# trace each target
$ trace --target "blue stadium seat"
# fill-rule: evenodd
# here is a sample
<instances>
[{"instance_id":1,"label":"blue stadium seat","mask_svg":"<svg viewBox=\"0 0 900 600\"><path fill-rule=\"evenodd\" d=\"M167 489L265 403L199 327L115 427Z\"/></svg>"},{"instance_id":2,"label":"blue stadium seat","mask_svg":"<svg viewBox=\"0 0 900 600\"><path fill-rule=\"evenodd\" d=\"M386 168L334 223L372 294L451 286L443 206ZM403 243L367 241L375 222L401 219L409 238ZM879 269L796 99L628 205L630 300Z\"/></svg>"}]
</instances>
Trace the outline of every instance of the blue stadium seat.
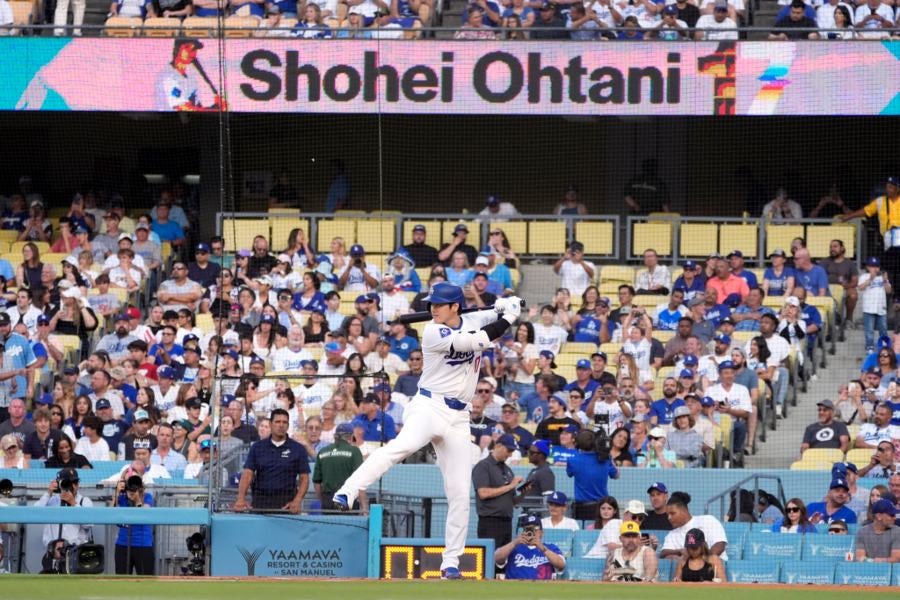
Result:
<instances>
[{"instance_id":1,"label":"blue stadium seat","mask_svg":"<svg viewBox=\"0 0 900 600\"><path fill-rule=\"evenodd\" d=\"M728 550L729 558L735 559L740 557L738 553L743 546L744 541L749 534L751 529L751 523L745 522L722 522L728 541Z\"/></svg>"},{"instance_id":2,"label":"blue stadium seat","mask_svg":"<svg viewBox=\"0 0 900 600\"><path fill-rule=\"evenodd\" d=\"M658 562L658 576L657 581L662 582L670 582L673 576L674 568L677 561L665 559L660 559Z\"/></svg>"},{"instance_id":3,"label":"blue stadium seat","mask_svg":"<svg viewBox=\"0 0 900 600\"><path fill-rule=\"evenodd\" d=\"M779 571L780 563L772 560L755 559L757 560L728 560L726 567L729 581L736 583L779 583Z\"/></svg>"},{"instance_id":4,"label":"blue stadium seat","mask_svg":"<svg viewBox=\"0 0 900 600\"><path fill-rule=\"evenodd\" d=\"M582 557L592 548L599 537L601 531L593 530L580 530L575 532L574 539L574 544L572 552L572 556L577 557Z\"/></svg>"},{"instance_id":5,"label":"blue stadium seat","mask_svg":"<svg viewBox=\"0 0 900 600\"><path fill-rule=\"evenodd\" d=\"M842 562L837 564L835 575L835 584L846 585L889 586L891 581L891 565L886 563L868 563Z\"/></svg>"},{"instance_id":6,"label":"blue stadium seat","mask_svg":"<svg viewBox=\"0 0 900 600\"><path fill-rule=\"evenodd\" d=\"M565 577L570 580L578 580L597 581L601 580L604 567L605 561L598 559L574 558L569 558L567 562L565 573Z\"/></svg>"},{"instance_id":7,"label":"blue stadium seat","mask_svg":"<svg viewBox=\"0 0 900 600\"><path fill-rule=\"evenodd\" d=\"M847 553L853 551L854 537L849 535L830 535L829 534L809 534L803 535L803 542L802 547L801 560L806 561L844 561Z\"/></svg>"},{"instance_id":8,"label":"blue stadium seat","mask_svg":"<svg viewBox=\"0 0 900 600\"><path fill-rule=\"evenodd\" d=\"M564 556L569 557L572 553L574 532L570 530L554 529L548 529L543 531L543 541L546 543L550 543L556 545L562 552Z\"/></svg>"},{"instance_id":9,"label":"blue stadium seat","mask_svg":"<svg viewBox=\"0 0 900 600\"><path fill-rule=\"evenodd\" d=\"M797 534L786 534L767 532L751 532L747 537L743 546L743 560L749 560L767 558L775 560L792 561L799 560L801 555L802 536Z\"/></svg>"},{"instance_id":10,"label":"blue stadium seat","mask_svg":"<svg viewBox=\"0 0 900 600\"><path fill-rule=\"evenodd\" d=\"M795 561L786 561L782 564L781 573L781 583L796 584L829 585L834 584L834 579L835 563L817 560L813 562Z\"/></svg>"}]
</instances>

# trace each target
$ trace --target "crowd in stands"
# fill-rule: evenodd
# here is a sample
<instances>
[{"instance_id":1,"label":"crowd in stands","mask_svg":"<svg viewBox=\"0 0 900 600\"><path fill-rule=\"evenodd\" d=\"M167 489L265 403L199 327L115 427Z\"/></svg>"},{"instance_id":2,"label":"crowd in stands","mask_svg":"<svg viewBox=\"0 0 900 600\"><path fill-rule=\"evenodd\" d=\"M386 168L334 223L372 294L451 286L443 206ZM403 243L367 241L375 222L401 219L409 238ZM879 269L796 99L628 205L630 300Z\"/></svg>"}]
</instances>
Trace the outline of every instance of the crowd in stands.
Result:
<instances>
[{"instance_id":1,"label":"crowd in stands","mask_svg":"<svg viewBox=\"0 0 900 600\"><path fill-rule=\"evenodd\" d=\"M737 40L739 25L748 23L748 9L743 0L598 0L586 2L551 2L547 0L470 0L462 15L462 25L453 37L465 40L492 39L570 39L583 41L602 40ZM435 9L434 0L322 0L318 3L306 2L254 0L114 0L109 7L108 17L183 19L187 17L239 17L253 20L230 23L232 27L274 28L270 35L288 35L307 39L338 38L371 38L384 39L417 37L416 31L431 24ZM900 20L892 2L877 0L842 1L835 0L778 0L779 8L769 40L826 39L883 39L895 36L895 24ZM63 35L71 4L76 36L80 35L85 9L85 0L61 0L46 4L46 14L37 20L57 25L56 34ZM0 27L14 25L14 16L8 0L0 0Z\"/></svg>"},{"instance_id":2,"label":"crowd in stands","mask_svg":"<svg viewBox=\"0 0 900 600\"><path fill-rule=\"evenodd\" d=\"M221 237L191 240L195 206L185 190L163 191L152 210L127 216L118 198L101 208L93 195L78 195L56 225L48 219L39 194L26 190L10 198L0 223L6 239L21 242L20 260L0 259L0 291L7 307L0 315L0 340L5 348L0 365L0 469L85 469L108 460L125 465L107 481L114 486L136 474L145 485L174 476L237 488L250 444L277 435L301 446L311 461L343 433L362 458L402 429L404 407L414 394L423 367L417 327L390 322L400 315L427 308L422 299L436 282L447 280L463 287L467 307L484 307L516 290L519 258L498 221L482 247L461 222L448 243L432 247L426 225L415 225L411 240L377 265L362 246L335 237L327 250L314 248L301 228L282 241L260 236L231 255ZM832 241L830 258L814 265L801 238L787 252L776 250L764 272L748 270L739 251L667 268L651 248L630 280L608 279L575 240L554 265L560 285L545 298L531 299L529 312L485 355L471 410L472 460L531 464L546 477L550 465L563 466L575 481L572 515L593 520L609 541L597 556L611 556L610 577L622 576L614 564L639 551L640 510L625 512L638 526L618 522L618 506L605 487L621 467L659 470L742 466L757 444L761 409L785 418L789 388L811 373L817 338L825 335L823 315L808 299L830 296L833 284L861 302L868 352L859 379L841 387L835 400L818 400L819 418L797 442L801 455L834 448L839 452L825 498L796 499L760 510L776 532L824 531L834 523L881 522L900 502L900 387L895 383L900 339L883 331L887 286L876 259L865 262L867 273L859 277L840 240ZM689 497L658 484L648 491L653 511L643 529L679 532L660 541L663 558L678 558L684 581L699 571L723 580L726 542L709 515L690 516ZM549 495L557 485L533 475L526 479L523 497ZM560 510L532 528L581 526ZM516 208L491 198L485 211L512 215ZM867 454L860 467L842 456L854 448ZM608 461L595 458L597 440L608 439ZM578 212L577 195L568 195L560 210ZM498 541L497 548L513 552L512 537ZM429 463L435 459L426 449L412 460ZM613 284L613 300L599 293ZM852 326L852 307L843 319ZM862 481L885 483L864 488Z\"/></svg>"}]
</instances>

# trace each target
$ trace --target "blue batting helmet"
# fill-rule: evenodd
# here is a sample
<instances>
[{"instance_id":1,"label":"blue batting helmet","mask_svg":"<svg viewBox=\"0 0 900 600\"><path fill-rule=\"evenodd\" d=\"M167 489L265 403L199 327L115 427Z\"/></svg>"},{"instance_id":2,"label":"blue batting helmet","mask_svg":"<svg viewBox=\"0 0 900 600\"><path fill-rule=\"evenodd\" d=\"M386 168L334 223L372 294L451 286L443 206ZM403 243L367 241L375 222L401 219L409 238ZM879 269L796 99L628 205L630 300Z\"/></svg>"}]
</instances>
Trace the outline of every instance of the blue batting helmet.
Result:
<instances>
[{"instance_id":1,"label":"blue batting helmet","mask_svg":"<svg viewBox=\"0 0 900 600\"><path fill-rule=\"evenodd\" d=\"M422 300L434 304L448 304L457 303L461 305L465 304L462 288L454 284L447 282L439 282L433 286L429 295Z\"/></svg>"}]
</instances>

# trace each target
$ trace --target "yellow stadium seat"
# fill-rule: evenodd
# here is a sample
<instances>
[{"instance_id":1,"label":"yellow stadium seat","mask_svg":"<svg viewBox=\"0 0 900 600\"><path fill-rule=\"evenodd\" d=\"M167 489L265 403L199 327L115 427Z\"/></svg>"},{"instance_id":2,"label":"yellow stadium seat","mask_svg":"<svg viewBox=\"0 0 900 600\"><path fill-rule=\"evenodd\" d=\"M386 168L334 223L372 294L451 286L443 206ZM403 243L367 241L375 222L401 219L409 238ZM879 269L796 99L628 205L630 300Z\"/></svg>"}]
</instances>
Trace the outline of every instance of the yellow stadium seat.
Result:
<instances>
[{"instance_id":1,"label":"yellow stadium seat","mask_svg":"<svg viewBox=\"0 0 900 600\"><path fill-rule=\"evenodd\" d=\"M600 280L605 283L614 283L618 284L625 283L634 285L635 281L635 271L632 267L620 265L607 265L600 268Z\"/></svg>"},{"instance_id":2,"label":"yellow stadium seat","mask_svg":"<svg viewBox=\"0 0 900 600\"><path fill-rule=\"evenodd\" d=\"M638 222L634 223L632 235L632 256L642 256L647 249L654 249L659 256L670 256L672 253L672 246L673 224L666 221L660 221L656 222Z\"/></svg>"},{"instance_id":3,"label":"yellow stadium seat","mask_svg":"<svg viewBox=\"0 0 900 600\"><path fill-rule=\"evenodd\" d=\"M426 322L416 322L411 325L411 326L418 334L420 339L424 332L424 327L425 329Z\"/></svg>"},{"instance_id":4,"label":"yellow stadium seat","mask_svg":"<svg viewBox=\"0 0 900 600\"><path fill-rule=\"evenodd\" d=\"M308 219L300 219L296 218L296 211L292 211L293 217L289 218L280 216L270 216L269 221L271 229L270 248L277 252L287 248L287 242L291 231L297 228L302 229L309 240L309 223Z\"/></svg>"},{"instance_id":5,"label":"yellow stadium seat","mask_svg":"<svg viewBox=\"0 0 900 600\"><path fill-rule=\"evenodd\" d=\"M349 316L356 314L355 305L355 301L356 295L353 295L353 297L349 298L342 296L340 305L339 312L344 315Z\"/></svg>"},{"instance_id":6,"label":"yellow stadium seat","mask_svg":"<svg viewBox=\"0 0 900 600\"><path fill-rule=\"evenodd\" d=\"M793 238L804 237L804 227L801 225L778 225L769 223L765 225L766 245L766 256L770 255L775 249L781 249L788 253Z\"/></svg>"},{"instance_id":7,"label":"yellow stadium seat","mask_svg":"<svg viewBox=\"0 0 900 600\"><path fill-rule=\"evenodd\" d=\"M60 269L62 263L69 254L63 253L55 253L49 252L45 254L43 252L41 256L41 261L45 263L55 265Z\"/></svg>"},{"instance_id":8,"label":"yellow stadium seat","mask_svg":"<svg viewBox=\"0 0 900 600\"><path fill-rule=\"evenodd\" d=\"M556 356L554 361L558 367L565 366L574 366L577 362L589 356L589 353L574 353L566 351ZM596 346L591 352L596 351Z\"/></svg>"},{"instance_id":9,"label":"yellow stadium seat","mask_svg":"<svg viewBox=\"0 0 900 600\"><path fill-rule=\"evenodd\" d=\"M528 223L525 221L511 221L507 222L490 223L490 231L502 230L507 238L511 249L515 252L523 252L527 247L527 235Z\"/></svg>"},{"instance_id":10,"label":"yellow stadium seat","mask_svg":"<svg viewBox=\"0 0 900 600\"><path fill-rule=\"evenodd\" d=\"M846 251L846 258L850 259L855 258L856 246L856 223L841 223L843 224L817 225L810 224L806 228L806 235L807 247L813 259L829 257L830 242L835 239L841 240L844 244Z\"/></svg>"},{"instance_id":11,"label":"yellow stadium seat","mask_svg":"<svg viewBox=\"0 0 900 600\"><path fill-rule=\"evenodd\" d=\"M576 378L576 370L574 364L570 365L558 365L558 369L554 370L557 374L563 377L568 381L574 381Z\"/></svg>"},{"instance_id":12,"label":"yellow stadium seat","mask_svg":"<svg viewBox=\"0 0 900 600\"><path fill-rule=\"evenodd\" d=\"M179 18L157 17L146 18L143 24L145 37L173 37L177 36L181 28L181 22Z\"/></svg>"},{"instance_id":13,"label":"yellow stadium seat","mask_svg":"<svg viewBox=\"0 0 900 600\"><path fill-rule=\"evenodd\" d=\"M591 354L597 351L597 345L589 342L567 342L562 346L561 353L578 355L582 358L587 357Z\"/></svg>"},{"instance_id":14,"label":"yellow stadium seat","mask_svg":"<svg viewBox=\"0 0 900 600\"><path fill-rule=\"evenodd\" d=\"M674 375L674 367L671 366L667 367L661 367L657 372L657 377L665 378L670 377Z\"/></svg>"},{"instance_id":15,"label":"yellow stadium seat","mask_svg":"<svg viewBox=\"0 0 900 600\"><path fill-rule=\"evenodd\" d=\"M104 35L111 37L118 37L123 38L130 37L134 37L140 33L143 22L140 18L134 17L126 17L114 16L107 19L104 26Z\"/></svg>"},{"instance_id":16,"label":"yellow stadium seat","mask_svg":"<svg viewBox=\"0 0 900 600\"><path fill-rule=\"evenodd\" d=\"M433 246L431 247L439 248L441 244L441 225L440 221L427 221L412 219L406 219L403 224L403 244L413 244L413 230L415 226L420 224L425 226L426 230L426 244Z\"/></svg>"},{"instance_id":17,"label":"yellow stadium seat","mask_svg":"<svg viewBox=\"0 0 900 600\"><path fill-rule=\"evenodd\" d=\"M746 224L724 223L719 228L719 253L726 256L734 250L740 250L747 261L755 260L758 254L758 227L755 222Z\"/></svg>"},{"instance_id":18,"label":"yellow stadium seat","mask_svg":"<svg viewBox=\"0 0 900 600\"><path fill-rule=\"evenodd\" d=\"M387 254L370 254L366 253L366 262L374 265L378 268L381 273L385 273L387 262ZM364 246L367 250L368 250L368 246Z\"/></svg>"},{"instance_id":19,"label":"yellow stadium seat","mask_svg":"<svg viewBox=\"0 0 900 600\"><path fill-rule=\"evenodd\" d=\"M14 270L16 269L18 265L22 264L23 258L21 252L17 253L9 252L11 253L5 253L0 256L5 260L11 264Z\"/></svg>"},{"instance_id":20,"label":"yellow stadium seat","mask_svg":"<svg viewBox=\"0 0 900 600\"><path fill-rule=\"evenodd\" d=\"M396 235L397 219L371 219L360 220L357 223L355 241L363 246L367 253L392 253L396 248Z\"/></svg>"},{"instance_id":21,"label":"yellow stadium seat","mask_svg":"<svg viewBox=\"0 0 900 600\"><path fill-rule=\"evenodd\" d=\"M807 462L807 461L800 460L791 464L790 470L807 471L830 471L833 463L825 461L820 461L816 462L812 461Z\"/></svg>"},{"instance_id":22,"label":"yellow stadium seat","mask_svg":"<svg viewBox=\"0 0 900 600\"><path fill-rule=\"evenodd\" d=\"M680 242L679 255L687 257L706 257L714 253L718 252L718 225L713 223L683 223L680 224L679 234Z\"/></svg>"},{"instance_id":23,"label":"yellow stadium seat","mask_svg":"<svg viewBox=\"0 0 900 600\"><path fill-rule=\"evenodd\" d=\"M218 29L218 19L214 17L186 17L183 22L183 36L188 37L201 38L214 37Z\"/></svg>"},{"instance_id":24,"label":"yellow stadium seat","mask_svg":"<svg viewBox=\"0 0 900 600\"><path fill-rule=\"evenodd\" d=\"M622 343L614 342L609 342L600 345L600 350L606 354L608 358L608 362L612 362L614 355L618 354L622 347Z\"/></svg>"},{"instance_id":25,"label":"yellow stadium seat","mask_svg":"<svg viewBox=\"0 0 900 600\"><path fill-rule=\"evenodd\" d=\"M172 255L173 251L171 243L166 241L161 244L161 256L163 264L167 262Z\"/></svg>"},{"instance_id":26,"label":"yellow stadium seat","mask_svg":"<svg viewBox=\"0 0 900 600\"><path fill-rule=\"evenodd\" d=\"M608 256L614 254L615 250L614 245L615 236L614 225L613 221L577 221L574 227L574 235L576 240L584 244L586 254L591 255Z\"/></svg>"},{"instance_id":27,"label":"yellow stadium seat","mask_svg":"<svg viewBox=\"0 0 900 600\"><path fill-rule=\"evenodd\" d=\"M815 463L822 462L829 462L831 463L843 461L844 455L839 448L810 448L804 452L801 458L802 462L811 462Z\"/></svg>"},{"instance_id":28,"label":"yellow stadium seat","mask_svg":"<svg viewBox=\"0 0 900 600\"><path fill-rule=\"evenodd\" d=\"M211 313L195 313L195 319L196 325L204 334L208 334L214 331L214 324Z\"/></svg>"},{"instance_id":29,"label":"yellow stadium seat","mask_svg":"<svg viewBox=\"0 0 900 600\"><path fill-rule=\"evenodd\" d=\"M510 269L511 281L512 281L513 289L518 289L519 285L521 281L521 272L517 269Z\"/></svg>"},{"instance_id":30,"label":"yellow stadium seat","mask_svg":"<svg viewBox=\"0 0 900 600\"><path fill-rule=\"evenodd\" d=\"M344 239L345 246L349 251L349 246L353 244L356 238L356 220L351 218L337 218L328 220L321 219L317 221L317 242L315 247L323 251L330 248L330 245L333 238L340 237Z\"/></svg>"},{"instance_id":31,"label":"yellow stadium seat","mask_svg":"<svg viewBox=\"0 0 900 600\"><path fill-rule=\"evenodd\" d=\"M471 220L467 221L461 220L448 220L441 222L442 239L446 243L453 239L453 232L455 227L461 223L466 225L469 232L467 238L467 242L477 248L479 248L481 237L481 222L477 220ZM426 242L434 247L439 248L441 244L437 244L434 239L433 233L429 228L429 235L431 235L431 242L426 237Z\"/></svg>"},{"instance_id":32,"label":"yellow stadium seat","mask_svg":"<svg viewBox=\"0 0 900 600\"><path fill-rule=\"evenodd\" d=\"M14 230L0 230L0 241L4 241L10 244L17 241L19 232Z\"/></svg>"},{"instance_id":33,"label":"yellow stadium seat","mask_svg":"<svg viewBox=\"0 0 900 600\"><path fill-rule=\"evenodd\" d=\"M415 271L419 277L424 290L427 286L431 271L431 267L416 267Z\"/></svg>"},{"instance_id":34,"label":"yellow stadium seat","mask_svg":"<svg viewBox=\"0 0 900 600\"><path fill-rule=\"evenodd\" d=\"M660 330L653 330L652 337L657 340L664 344L666 343L674 337L675 333L674 331Z\"/></svg>"},{"instance_id":35,"label":"yellow stadium seat","mask_svg":"<svg viewBox=\"0 0 900 600\"><path fill-rule=\"evenodd\" d=\"M652 212L648 213L648 220L654 222L659 222L664 221L671 222L679 220L681 218L681 214L676 212L664 212L660 211L658 212Z\"/></svg>"},{"instance_id":36,"label":"yellow stadium seat","mask_svg":"<svg viewBox=\"0 0 900 600\"><path fill-rule=\"evenodd\" d=\"M529 223L528 242L528 254L561 256L565 251L567 240L566 222L558 221L533 221Z\"/></svg>"},{"instance_id":37,"label":"yellow stadium seat","mask_svg":"<svg viewBox=\"0 0 900 600\"><path fill-rule=\"evenodd\" d=\"M875 453L875 450L870 448L853 448L847 451L845 460L849 463L853 463L860 467L870 462L871 458ZM850 442L852 447L855 438L851 432L851 437Z\"/></svg>"},{"instance_id":38,"label":"yellow stadium seat","mask_svg":"<svg viewBox=\"0 0 900 600\"><path fill-rule=\"evenodd\" d=\"M259 19L255 17L243 17L234 15L225 18L225 38L246 38L250 37L254 30L259 27Z\"/></svg>"},{"instance_id":39,"label":"yellow stadium seat","mask_svg":"<svg viewBox=\"0 0 900 600\"><path fill-rule=\"evenodd\" d=\"M11 242L0 240L0 254L8 254L10 250Z\"/></svg>"},{"instance_id":40,"label":"yellow stadium seat","mask_svg":"<svg viewBox=\"0 0 900 600\"><path fill-rule=\"evenodd\" d=\"M664 295L658 295L655 294L651 295L636 295L633 303L644 308L654 308L660 304L667 302L669 298Z\"/></svg>"},{"instance_id":41,"label":"yellow stadium seat","mask_svg":"<svg viewBox=\"0 0 900 600\"><path fill-rule=\"evenodd\" d=\"M269 223L268 219L231 218L227 217L223 219L222 228L222 235L225 241L224 248L226 252L232 252L242 249L252 250L252 244L253 240L257 235L261 235L269 240Z\"/></svg>"},{"instance_id":42,"label":"yellow stadium seat","mask_svg":"<svg viewBox=\"0 0 900 600\"><path fill-rule=\"evenodd\" d=\"M758 336L760 332L748 331L734 331L731 335L732 339L744 343L750 341L754 337Z\"/></svg>"}]
</instances>

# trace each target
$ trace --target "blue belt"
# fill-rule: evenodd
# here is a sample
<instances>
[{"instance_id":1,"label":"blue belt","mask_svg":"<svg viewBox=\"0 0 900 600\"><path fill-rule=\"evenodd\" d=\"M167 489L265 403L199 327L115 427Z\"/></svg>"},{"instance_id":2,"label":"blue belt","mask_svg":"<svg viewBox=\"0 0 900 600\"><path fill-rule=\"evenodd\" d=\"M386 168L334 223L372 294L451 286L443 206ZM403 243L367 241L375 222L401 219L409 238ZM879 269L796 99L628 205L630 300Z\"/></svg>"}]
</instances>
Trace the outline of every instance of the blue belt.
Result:
<instances>
[{"instance_id":1,"label":"blue belt","mask_svg":"<svg viewBox=\"0 0 900 600\"><path fill-rule=\"evenodd\" d=\"M443 397L444 403L451 409L460 411L468 408L466 403L454 398ZM432 393L426 389L420 387L419 394L426 397L430 398L434 397Z\"/></svg>"}]
</instances>

